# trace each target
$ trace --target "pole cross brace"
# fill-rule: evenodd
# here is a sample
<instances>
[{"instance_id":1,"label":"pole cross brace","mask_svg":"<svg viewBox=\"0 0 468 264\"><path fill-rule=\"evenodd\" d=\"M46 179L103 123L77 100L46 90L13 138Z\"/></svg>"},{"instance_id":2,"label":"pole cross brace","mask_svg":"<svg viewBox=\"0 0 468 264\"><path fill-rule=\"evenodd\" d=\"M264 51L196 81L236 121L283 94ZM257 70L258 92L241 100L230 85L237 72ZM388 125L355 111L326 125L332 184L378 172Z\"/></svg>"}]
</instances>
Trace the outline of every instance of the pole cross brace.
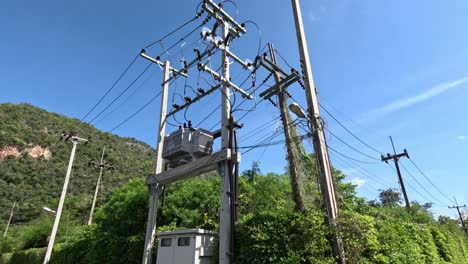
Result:
<instances>
[{"instance_id":1,"label":"pole cross brace","mask_svg":"<svg viewBox=\"0 0 468 264\"><path fill-rule=\"evenodd\" d=\"M402 157L406 157L409 158L409 155L406 149L404 149L404 152L400 154L391 155L388 153L386 157L382 155L381 156L381 160L387 163L388 163L388 160L395 159L393 158L398 159Z\"/></svg>"},{"instance_id":2,"label":"pole cross brace","mask_svg":"<svg viewBox=\"0 0 468 264\"><path fill-rule=\"evenodd\" d=\"M296 73L294 72L284 78L279 82L272 86L268 89L261 93L260 92L260 97L262 97L266 100L271 97L278 92L280 87L288 87L299 79L300 79L300 76Z\"/></svg>"},{"instance_id":3,"label":"pole cross brace","mask_svg":"<svg viewBox=\"0 0 468 264\"><path fill-rule=\"evenodd\" d=\"M184 109L188 107L192 104L198 101L204 97L212 93L218 89L220 88L221 84L219 84L214 86L213 86L207 91L202 94L201 94L194 98L189 102L181 106L167 114L166 117L167 117L171 116Z\"/></svg>"},{"instance_id":4,"label":"pole cross brace","mask_svg":"<svg viewBox=\"0 0 468 264\"><path fill-rule=\"evenodd\" d=\"M165 64L158 59L156 59L151 57L146 54L144 49L140 51L140 56L146 59L163 67L164 67ZM171 66L169 70L174 74L173 77L173 78L178 75L181 75L185 77L189 77L188 76L184 71L185 70L178 70L172 67Z\"/></svg>"},{"instance_id":5,"label":"pole cross brace","mask_svg":"<svg viewBox=\"0 0 468 264\"><path fill-rule=\"evenodd\" d=\"M241 153L232 153L230 149L226 149L215 153L209 156L206 156L194 161L169 170L161 173L148 176L146 180L146 185L154 185L156 184L165 185L184 180L189 178L198 176L204 173L218 169L218 164L223 161L229 160L233 160L234 162L239 163L241 158Z\"/></svg>"},{"instance_id":6,"label":"pole cross brace","mask_svg":"<svg viewBox=\"0 0 468 264\"><path fill-rule=\"evenodd\" d=\"M205 65L200 63L199 66L199 70L202 70L207 72L212 75L214 79L220 81L224 84L231 87L232 88L238 92L241 93L244 98L253 99L253 96L244 91L244 90L231 82L220 75L215 71L211 69Z\"/></svg>"},{"instance_id":7,"label":"pole cross brace","mask_svg":"<svg viewBox=\"0 0 468 264\"><path fill-rule=\"evenodd\" d=\"M246 30L243 25L242 25L237 22L230 16L219 6L211 0L205 0L203 5L203 9L209 14L216 19L219 23L224 24L227 22L231 25L229 25L229 30L233 33L238 36L241 36L242 33L246 33Z\"/></svg>"}]
</instances>

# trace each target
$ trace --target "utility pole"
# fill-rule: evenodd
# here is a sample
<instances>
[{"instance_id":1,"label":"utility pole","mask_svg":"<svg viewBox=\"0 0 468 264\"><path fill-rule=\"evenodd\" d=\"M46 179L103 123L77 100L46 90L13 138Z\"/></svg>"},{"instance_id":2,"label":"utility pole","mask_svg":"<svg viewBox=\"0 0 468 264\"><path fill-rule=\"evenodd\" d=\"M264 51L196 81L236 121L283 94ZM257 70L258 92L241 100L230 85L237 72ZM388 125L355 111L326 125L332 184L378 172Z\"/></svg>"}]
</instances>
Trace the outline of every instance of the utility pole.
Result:
<instances>
[{"instance_id":1,"label":"utility pole","mask_svg":"<svg viewBox=\"0 0 468 264\"><path fill-rule=\"evenodd\" d=\"M297 34L298 44L301 61L302 66L305 90L308 108L308 116L311 127L311 131L314 143L314 148L316 156L316 160L319 171L319 178L321 190L327 213L329 226L334 233L336 230L336 223L338 215L338 207L334 182L331 171L325 135L323 129L323 122L320 115L317 95L313 79L312 71L304 28L299 0L291 0L296 30ZM346 259L343 245L340 237L337 234L335 238L332 242L332 247L334 255L338 257L340 263L345 263Z\"/></svg>"},{"instance_id":2,"label":"utility pole","mask_svg":"<svg viewBox=\"0 0 468 264\"><path fill-rule=\"evenodd\" d=\"M298 150L299 147L295 139L297 138L297 133L294 126L291 126L290 116L287 103L288 96L286 92L286 88L284 85L280 85L282 79L280 73L275 69L274 74L275 81L279 86L278 91L279 106L283 125L284 134L286 139L286 144L288 164L293 194L293 198L296 206L296 211L303 212L307 211L302 191L300 171L304 174L304 168L300 168L300 163L297 158L299 157ZM268 43L271 61L275 64L278 64L272 43Z\"/></svg>"},{"instance_id":3,"label":"utility pole","mask_svg":"<svg viewBox=\"0 0 468 264\"><path fill-rule=\"evenodd\" d=\"M90 212L88 220L87 225L91 225L92 223L93 215L97 198L99 190L101 184L101 180L103 173L104 169L113 169L113 166L108 164L104 164L103 160L104 158L105 151L105 147L103 147L100 163L99 164L95 164L95 163L91 161L90 164L99 167L99 175L96 184L95 192L94 195Z\"/></svg>"},{"instance_id":4,"label":"utility pole","mask_svg":"<svg viewBox=\"0 0 468 264\"><path fill-rule=\"evenodd\" d=\"M452 209L457 209L457 211L459 215L460 220L462 225L462 230L463 228L464 232L468 232L467 228L466 228L464 220L460 210L460 208L464 208L468 206L465 205L461 206L459 206L457 201L455 197L454 198L456 205L454 206L450 206L447 208Z\"/></svg>"},{"instance_id":5,"label":"utility pole","mask_svg":"<svg viewBox=\"0 0 468 264\"><path fill-rule=\"evenodd\" d=\"M154 185L149 185L150 201L148 219L146 230L144 250L142 264L148 264L152 263L152 254L156 232L156 225L158 206L158 202L159 196L164 192L164 185L158 183ZM156 150L155 170L155 174L160 174L163 170L163 158L162 156L164 143L166 124L169 81L171 71L174 72L170 65L170 61L166 61L164 65L164 73L162 86L161 105L158 130L158 138Z\"/></svg>"},{"instance_id":6,"label":"utility pole","mask_svg":"<svg viewBox=\"0 0 468 264\"><path fill-rule=\"evenodd\" d=\"M186 63L183 69L177 70L169 67L169 61L164 64L160 61L160 57L152 58L142 50L141 56L161 66L166 66L163 87L163 101L161 105L161 113L156 163L156 173L147 177L146 181L150 191L150 204L142 264L151 264L151 255L154 243L159 195L163 192L165 185L203 174L210 171L217 170L221 177L221 186L220 194L221 198L219 230L219 264L229 264L233 262L234 250L233 235L235 219L235 190L236 180L234 176L240 161L240 154L234 150L232 142L236 142L234 129L239 127L233 120L231 116L231 98L233 89L245 98L252 99L252 95L230 81L230 59L240 64L245 70L253 66L251 62L243 61L229 50L230 42L235 38L239 37L246 32L244 25L240 24L222 9L222 4L218 4L210 0L203 0L203 9L208 15L203 24L213 17L216 21L212 31L202 32L203 39L211 43L203 53L198 51L195 59ZM184 109L217 90L221 90L221 130L216 132L217 137L221 136L221 151L203 157L163 172L162 167L162 156L166 118ZM181 76L188 78L188 69L195 65L199 66L197 70L209 73L219 84L212 86L208 91L199 90L199 95L180 106L174 107L175 109L166 114L167 100L167 91L169 82ZM213 48L222 51L221 65L222 73L215 71L201 61L208 56L210 61ZM217 31L222 28L220 39L216 39ZM172 72L172 77L168 74Z\"/></svg>"},{"instance_id":7,"label":"utility pole","mask_svg":"<svg viewBox=\"0 0 468 264\"><path fill-rule=\"evenodd\" d=\"M381 160L384 162L388 163L388 160L393 160L394 162L398 177L399 181L403 194L405 202L406 207L409 211L410 207L410 204L405 187L401 173L398 162L401 157L403 157L410 158L406 149L404 149L404 153L396 154L396 152L393 141L391 135L390 138L394 152L394 155L390 155L388 152L386 157L382 155L381 156Z\"/></svg>"},{"instance_id":8,"label":"utility pole","mask_svg":"<svg viewBox=\"0 0 468 264\"><path fill-rule=\"evenodd\" d=\"M15 207L16 205L16 200L13 204L9 218L3 237L5 239L7 235L8 230L13 216Z\"/></svg>"},{"instance_id":9,"label":"utility pole","mask_svg":"<svg viewBox=\"0 0 468 264\"><path fill-rule=\"evenodd\" d=\"M85 139L69 134L62 133L62 139L69 140L73 143L73 147L71 153L69 162L66 174L62 191L59 202L55 219L49 241L48 245L43 264L48 264L50 260L53 248L56 235L58 228L63 207L67 191L71 173L75 156L76 148L79 143L89 143L89 139Z\"/></svg>"},{"instance_id":10,"label":"utility pole","mask_svg":"<svg viewBox=\"0 0 468 264\"><path fill-rule=\"evenodd\" d=\"M230 214L231 210L231 205L230 186L230 180L232 176L232 171L230 170L229 161L225 160L220 163L219 172L221 177L220 206L219 244L219 264L225 264L232 263L231 256L232 252L230 251L231 245L231 223L232 219ZM221 150L230 149L229 139L230 135L231 117L231 109L230 100L231 90L229 86L225 84L221 85L222 94L226 96L221 96L221 106L222 104L221 113ZM229 45L225 45L225 48L222 53L222 62L223 67L222 72L225 80L230 80L230 62L228 55L229 49ZM226 39L229 32L228 24L223 23L223 39Z\"/></svg>"}]
</instances>

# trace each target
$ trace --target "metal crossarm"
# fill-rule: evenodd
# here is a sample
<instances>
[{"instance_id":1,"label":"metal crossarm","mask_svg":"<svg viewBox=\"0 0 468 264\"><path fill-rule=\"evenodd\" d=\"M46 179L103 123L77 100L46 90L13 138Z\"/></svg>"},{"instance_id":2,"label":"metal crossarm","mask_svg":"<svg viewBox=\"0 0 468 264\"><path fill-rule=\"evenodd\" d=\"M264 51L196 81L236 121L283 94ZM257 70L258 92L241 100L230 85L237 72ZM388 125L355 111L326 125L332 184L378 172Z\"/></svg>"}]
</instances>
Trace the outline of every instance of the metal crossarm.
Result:
<instances>
[{"instance_id":1,"label":"metal crossarm","mask_svg":"<svg viewBox=\"0 0 468 264\"><path fill-rule=\"evenodd\" d=\"M231 31L238 36L241 36L242 33L246 33L246 29L240 24L237 22L231 17L222 9L217 4L210 0L205 0L204 3L203 7L205 11L213 17L219 22L223 24L228 21L230 25L229 30Z\"/></svg>"},{"instance_id":2,"label":"metal crossarm","mask_svg":"<svg viewBox=\"0 0 468 264\"><path fill-rule=\"evenodd\" d=\"M167 114L167 117L171 116L184 109L188 107L192 104L198 101L204 97L210 94L220 88L221 84L219 84L212 87L207 91L205 93L201 94L194 98L189 102L183 105L178 108Z\"/></svg>"},{"instance_id":3,"label":"metal crossarm","mask_svg":"<svg viewBox=\"0 0 468 264\"><path fill-rule=\"evenodd\" d=\"M253 96L246 92L242 89L228 80L221 76L215 71L211 69L207 66L203 64L199 64L199 69L207 72L212 75L215 80L220 81L224 84L227 85L232 88L238 92L242 94L242 96L249 99L253 99Z\"/></svg>"},{"instance_id":4,"label":"metal crossarm","mask_svg":"<svg viewBox=\"0 0 468 264\"><path fill-rule=\"evenodd\" d=\"M163 67L164 67L165 64L159 60L151 57L146 54L144 49L143 49L140 54L140 56L146 59ZM189 77L188 76L183 70L178 70L172 67L171 66L169 70L175 75L171 78L174 78L174 76L181 75L185 77Z\"/></svg>"}]
</instances>

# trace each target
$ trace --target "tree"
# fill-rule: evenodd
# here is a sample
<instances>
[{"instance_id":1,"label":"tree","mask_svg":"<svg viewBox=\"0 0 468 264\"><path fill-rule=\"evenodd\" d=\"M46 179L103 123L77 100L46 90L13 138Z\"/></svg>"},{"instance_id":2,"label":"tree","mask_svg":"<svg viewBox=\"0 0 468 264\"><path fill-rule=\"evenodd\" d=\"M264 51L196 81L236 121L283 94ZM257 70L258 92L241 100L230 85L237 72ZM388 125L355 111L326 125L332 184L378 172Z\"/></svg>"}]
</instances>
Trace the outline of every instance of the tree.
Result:
<instances>
[{"instance_id":1,"label":"tree","mask_svg":"<svg viewBox=\"0 0 468 264\"><path fill-rule=\"evenodd\" d=\"M261 171L259 167L260 162L258 161L253 161L251 167L251 169L247 170L242 173L245 178L246 176L246 180L250 182L251 182L254 180L255 176L261 175Z\"/></svg>"},{"instance_id":2,"label":"tree","mask_svg":"<svg viewBox=\"0 0 468 264\"><path fill-rule=\"evenodd\" d=\"M394 189L390 188L386 190L381 190L379 197L380 201L383 206L394 207L398 205L400 203L401 199L401 194Z\"/></svg>"}]
</instances>

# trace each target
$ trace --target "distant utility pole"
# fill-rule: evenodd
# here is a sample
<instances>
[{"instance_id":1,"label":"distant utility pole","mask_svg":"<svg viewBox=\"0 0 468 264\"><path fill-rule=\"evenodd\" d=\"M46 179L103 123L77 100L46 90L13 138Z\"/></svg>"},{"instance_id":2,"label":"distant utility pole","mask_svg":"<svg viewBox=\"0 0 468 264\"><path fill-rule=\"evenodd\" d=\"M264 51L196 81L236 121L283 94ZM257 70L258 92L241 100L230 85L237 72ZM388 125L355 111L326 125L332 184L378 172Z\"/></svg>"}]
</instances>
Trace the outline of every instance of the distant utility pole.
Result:
<instances>
[{"instance_id":1,"label":"distant utility pole","mask_svg":"<svg viewBox=\"0 0 468 264\"><path fill-rule=\"evenodd\" d=\"M54 223L50 237L48 245L43 264L48 264L50 260L53 248L56 235L58 228L63 207L69 182L74 160L75 156L76 148L79 143L88 143L89 139L80 138L71 134L62 133L62 138L66 140L70 140L73 144L73 146L66 174L62 191L60 198Z\"/></svg>"},{"instance_id":2,"label":"distant utility pole","mask_svg":"<svg viewBox=\"0 0 468 264\"><path fill-rule=\"evenodd\" d=\"M409 211L410 207L410 204L405 187L401 173L398 162L401 157L403 157L410 158L406 149L404 149L404 153L396 154L396 152L393 141L391 135L390 138L394 152L394 155L390 155L388 152L386 157L382 155L381 156L381 160L384 162L388 163L388 160L393 160L395 165L399 181L403 194L405 201L406 207Z\"/></svg>"},{"instance_id":3,"label":"distant utility pole","mask_svg":"<svg viewBox=\"0 0 468 264\"><path fill-rule=\"evenodd\" d=\"M9 218L3 237L5 239L7 235L8 230L13 216L15 207L16 205L16 200L13 204Z\"/></svg>"},{"instance_id":4,"label":"distant utility pole","mask_svg":"<svg viewBox=\"0 0 468 264\"><path fill-rule=\"evenodd\" d=\"M95 162L90 162L90 164L99 168L99 175L96 184L95 192L94 195L90 212L87 224L90 225L92 224L92 220L96 202L99 190L101 184L101 180L103 173L104 169L113 169L113 165L106 164L103 162L105 151L105 147L103 147L100 163L98 164L93 163Z\"/></svg>"},{"instance_id":5,"label":"distant utility pole","mask_svg":"<svg viewBox=\"0 0 468 264\"><path fill-rule=\"evenodd\" d=\"M457 209L457 211L459 215L460 220L462 225L462 230L463 228L464 232L468 232L467 228L466 228L464 220L462 215L460 211L460 208L464 208L468 206L465 205L461 206L459 206L457 201L455 197L454 198L456 205L454 206L450 206L447 208L452 209Z\"/></svg>"},{"instance_id":6,"label":"distant utility pole","mask_svg":"<svg viewBox=\"0 0 468 264\"><path fill-rule=\"evenodd\" d=\"M299 0L291 0L293 11L297 35L300 56L302 67L306 97L308 108L308 116L311 127L311 131L314 143L314 148L316 156L316 160L319 171L320 186L328 217L329 225L332 230L336 232L336 222L338 215L338 207L334 182L331 171L325 135L323 129L323 122L320 115L317 95L313 79L312 71L304 28ZM340 263L346 263L346 258L344 248L340 237L336 236L332 243L333 254L338 257Z\"/></svg>"}]
</instances>

